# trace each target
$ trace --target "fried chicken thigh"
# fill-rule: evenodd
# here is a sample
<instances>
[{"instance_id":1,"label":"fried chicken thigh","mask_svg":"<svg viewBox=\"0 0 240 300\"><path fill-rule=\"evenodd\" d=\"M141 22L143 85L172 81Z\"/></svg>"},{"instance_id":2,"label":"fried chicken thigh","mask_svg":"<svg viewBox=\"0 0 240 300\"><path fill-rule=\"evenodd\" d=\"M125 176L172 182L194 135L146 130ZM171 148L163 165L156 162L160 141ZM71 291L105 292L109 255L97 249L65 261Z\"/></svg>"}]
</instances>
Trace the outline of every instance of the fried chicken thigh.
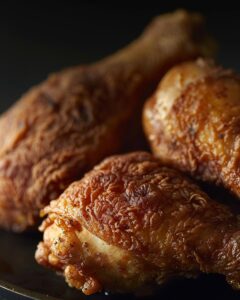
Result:
<instances>
[{"instance_id":1,"label":"fried chicken thigh","mask_svg":"<svg viewBox=\"0 0 240 300\"><path fill-rule=\"evenodd\" d=\"M229 208L212 200L194 184L177 171L163 166L156 158L144 151L124 155L114 156L105 160L91 171L85 175L83 179L72 184L56 201L52 201L42 212L48 218L42 224L41 229L44 233L44 241L39 244L36 256L37 262L63 273L69 285L79 289L88 295L99 291L103 289L121 292L131 291L135 292L152 283L162 283L174 276L196 276L199 272L216 273L224 274L228 282L235 288L240 288L240 226L237 216L232 213Z\"/></svg>"},{"instance_id":2,"label":"fried chicken thigh","mask_svg":"<svg viewBox=\"0 0 240 300\"><path fill-rule=\"evenodd\" d=\"M128 122L135 119L134 115L135 111L141 108L142 101L169 67L178 62L195 57L200 54L208 54L211 47L211 42L205 33L201 16L180 11L170 14L166 14L155 19L141 37L123 50L93 65L71 68L50 76L47 80L27 93L8 111L0 119L0 227L17 231L21 231L34 224L38 218L39 210L55 198L73 181L80 178L91 167L106 156L121 150L129 128L135 127Z\"/></svg>"},{"instance_id":3,"label":"fried chicken thigh","mask_svg":"<svg viewBox=\"0 0 240 300\"><path fill-rule=\"evenodd\" d=\"M204 181L212 182L223 186L228 189L238 197L240 197L240 78L230 70L225 70L213 64L215 63L200 59L195 62L185 63L175 67L166 74L155 93L146 104L144 109L143 120L144 128L154 154L165 164L172 166L190 174L195 177Z\"/></svg>"}]
</instances>

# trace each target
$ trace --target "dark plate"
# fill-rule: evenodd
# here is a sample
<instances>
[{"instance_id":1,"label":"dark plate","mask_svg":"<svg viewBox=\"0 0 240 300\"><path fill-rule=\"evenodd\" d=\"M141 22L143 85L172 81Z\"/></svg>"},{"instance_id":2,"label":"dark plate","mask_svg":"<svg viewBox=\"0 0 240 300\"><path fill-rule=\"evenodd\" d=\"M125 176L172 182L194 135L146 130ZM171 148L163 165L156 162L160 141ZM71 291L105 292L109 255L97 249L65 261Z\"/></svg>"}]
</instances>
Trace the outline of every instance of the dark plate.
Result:
<instances>
[{"instance_id":1,"label":"dark plate","mask_svg":"<svg viewBox=\"0 0 240 300\"><path fill-rule=\"evenodd\" d=\"M5 290L0 291L0 299L24 299L20 295L24 296L28 299L39 299L43 300L60 299L72 300L89 299L99 300L126 299L136 299L140 296L126 295L109 295L99 294L87 297L77 290L69 288L65 283L63 278L50 271L38 266L34 260L34 253L38 242L41 238L40 234L29 233L21 235L3 232L0 231L0 287ZM140 297L140 299L162 299L166 300L175 299L239 299L240 293L232 290L221 276L209 275L203 275L196 279L177 279L172 281L159 289L151 296ZM5 298L1 298L4 294Z\"/></svg>"}]
</instances>

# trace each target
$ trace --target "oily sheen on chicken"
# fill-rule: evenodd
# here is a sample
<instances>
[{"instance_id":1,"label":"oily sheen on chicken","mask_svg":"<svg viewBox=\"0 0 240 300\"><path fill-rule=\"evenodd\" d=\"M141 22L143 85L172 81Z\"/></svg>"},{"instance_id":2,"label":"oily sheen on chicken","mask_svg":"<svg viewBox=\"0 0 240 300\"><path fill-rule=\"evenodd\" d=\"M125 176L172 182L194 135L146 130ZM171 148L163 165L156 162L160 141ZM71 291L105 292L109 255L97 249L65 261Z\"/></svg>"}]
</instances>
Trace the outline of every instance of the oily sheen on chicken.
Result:
<instances>
[{"instance_id":1,"label":"oily sheen on chicken","mask_svg":"<svg viewBox=\"0 0 240 300\"><path fill-rule=\"evenodd\" d=\"M200 59L196 61L185 63L176 66L165 75L153 96L146 103L143 116L143 123L147 137L150 143L153 152L163 163L181 170L201 180L216 184L222 186L232 192L236 197L240 198L240 77L231 70L226 70L217 66L211 61Z\"/></svg>"},{"instance_id":2,"label":"oily sheen on chicken","mask_svg":"<svg viewBox=\"0 0 240 300\"><path fill-rule=\"evenodd\" d=\"M211 199L196 185L180 173L164 166L155 158L151 154L143 152L136 152L124 155L114 156L105 160L84 176L84 178L72 184L56 201L52 201L41 213L48 216L40 228L44 233L44 240L39 245L35 256L39 264L52 268L63 274L69 285L81 290L87 295L104 290L123 292L136 292L151 284L160 284L173 277L180 276L193 277L201 272L210 273L217 273L225 275L228 282L235 288L240 288L240 245L239 241L240 225L238 215L232 213L228 207Z\"/></svg>"}]
</instances>

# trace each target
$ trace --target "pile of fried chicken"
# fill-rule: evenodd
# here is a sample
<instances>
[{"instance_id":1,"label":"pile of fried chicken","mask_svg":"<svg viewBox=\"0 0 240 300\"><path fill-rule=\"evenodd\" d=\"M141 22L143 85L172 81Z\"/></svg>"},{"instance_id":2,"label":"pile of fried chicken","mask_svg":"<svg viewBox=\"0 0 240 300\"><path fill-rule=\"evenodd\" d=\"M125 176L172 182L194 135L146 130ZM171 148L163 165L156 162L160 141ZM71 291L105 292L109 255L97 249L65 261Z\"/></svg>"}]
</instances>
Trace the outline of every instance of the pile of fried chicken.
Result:
<instances>
[{"instance_id":1,"label":"pile of fried chicken","mask_svg":"<svg viewBox=\"0 0 240 300\"><path fill-rule=\"evenodd\" d=\"M135 292L156 284L161 284L176 276L194 277L201 272L223 274L234 288L240 288L240 220L238 213L220 199L213 199L202 190L195 181L204 182L229 190L236 199L240 198L240 77L233 72L217 66L212 59L215 52L215 43L206 31L202 16L181 10L155 18L140 37L128 46L111 56L91 65L73 67L50 76L47 80L30 90L0 118L0 225L2 229L23 232L37 227L41 217L46 217L39 228L43 233L43 241L39 243L35 256L38 263L63 274L69 286L77 288L87 295L102 291L125 292ZM143 151L144 138L142 127L153 154Z\"/></svg>"}]
</instances>

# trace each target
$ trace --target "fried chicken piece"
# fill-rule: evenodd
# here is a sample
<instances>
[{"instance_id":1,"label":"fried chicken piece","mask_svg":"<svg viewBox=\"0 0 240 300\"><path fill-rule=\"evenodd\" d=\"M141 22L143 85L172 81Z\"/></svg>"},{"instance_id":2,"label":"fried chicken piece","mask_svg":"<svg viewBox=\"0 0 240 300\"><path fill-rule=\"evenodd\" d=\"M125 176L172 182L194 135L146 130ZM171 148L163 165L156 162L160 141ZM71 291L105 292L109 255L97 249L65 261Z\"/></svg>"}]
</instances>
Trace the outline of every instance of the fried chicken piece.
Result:
<instances>
[{"instance_id":1,"label":"fried chicken piece","mask_svg":"<svg viewBox=\"0 0 240 300\"><path fill-rule=\"evenodd\" d=\"M217 66L212 62L201 59L194 62L184 63L175 67L166 74L155 93L145 105L143 116L143 122L146 134L151 146L153 153L160 158L163 163L179 169L201 180L217 184L222 186L229 190L238 197L240 197L240 77L229 70L225 70Z\"/></svg>"},{"instance_id":2,"label":"fried chicken piece","mask_svg":"<svg viewBox=\"0 0 240 300\"><path fill-rule=\"evenodd\" d=\"M237 216L232 213L229 208L211 199L194 184L177 171L163 166L158 159L145 152L135 152L125 155L114 156L105 160L86 175L83 179L72 184L56 201L52 201L42 212L49 215L40 228L44 233L44 241L39 244L36 254L37 261L42 265L50 267L64 274L67 282L70 286L80 289L87 295L97 292L103 289L121 292L137 291L150 284L155 283L160 284L175 276L196 276L199 272L216 273L224 274L228 282L235 288L240 288L240 245L239 241L240 225Z\"/></svg>"},{"instance_id":3,"label":"fried chicken piece","mask_svg":"<svg viewBox=\"0 0 240 300\"><path fill-rule=\"evenodd\" d=\"M21 100L0 118L0 227L17 231L21 231L34 224L38 218L39 210L55 198L73 181L80 178L83 174L104 157L121 150L126 137L134 126L129 124L136 110L141 108L143 100L148 92L152 90L166 70L175 63L194 57L200 54L208 54L212 47L211 39L205 34L202 17L197 14L190 14L184 11L178 11L171 14L167 14L156 18L140 38L124 49L96 64L72 68L53 75L47 80L24 95Z\"/></svg>"}]
</instances>

